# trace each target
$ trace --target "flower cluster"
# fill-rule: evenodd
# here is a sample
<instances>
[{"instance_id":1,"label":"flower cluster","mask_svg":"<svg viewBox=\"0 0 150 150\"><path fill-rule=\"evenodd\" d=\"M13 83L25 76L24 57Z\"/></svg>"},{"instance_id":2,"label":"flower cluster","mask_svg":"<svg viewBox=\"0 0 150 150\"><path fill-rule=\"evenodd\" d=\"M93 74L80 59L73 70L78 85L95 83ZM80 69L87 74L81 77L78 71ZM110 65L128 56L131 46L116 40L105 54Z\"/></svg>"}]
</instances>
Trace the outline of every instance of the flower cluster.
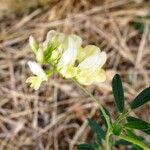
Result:
<instances>
[{"instance_id":1,"label":"flower cluster","mask_svg":"<svg viewBox=\"0 0 150 150\"><path fill-rule=\"evenodd\" d=\"M102 68L102 67L106 61L106 54L105 52L101 52L99 48L93 45L88 45L84 47L82 47L82 40L79 36L75 35L69 35L69 36L52 30L48 32L46 39L44 42L39 44L31 35L29 39L30 46L36 57L37 62L38 63L29 61L28 64L30 68L34 75L34 76L29 77L26 81L26 82L31 84L31 88L32 86L36 91L40 86L40 85L43 81L47 81L50 76L55 72L60 73L63 77L68 78L73 78L81 84L86 85L92 84L94 82L101 82L105 81L106 75L105 77L105 72ZM49 66L49 70L44 70L42 69L42 65L46 65L45 64Z\"/></svg>"}]
</instances>

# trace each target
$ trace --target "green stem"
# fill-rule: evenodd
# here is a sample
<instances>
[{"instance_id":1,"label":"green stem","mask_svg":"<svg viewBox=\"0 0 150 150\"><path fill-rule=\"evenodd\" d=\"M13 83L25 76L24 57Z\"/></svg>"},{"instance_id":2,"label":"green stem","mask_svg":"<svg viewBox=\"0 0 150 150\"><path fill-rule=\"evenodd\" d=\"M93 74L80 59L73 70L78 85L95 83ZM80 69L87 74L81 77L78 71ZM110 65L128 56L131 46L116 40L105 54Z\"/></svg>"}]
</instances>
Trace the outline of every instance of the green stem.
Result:
<instances>
[{"instance_id":1,"label":"green stem","mask_svg":"<svg viewBox=\"0 0 150 150\"><path fill-rule=\"evenodd\" d=\"M110 149L109 141L110 143L109 139L111 134L110 132L111 126L109 117L106 113L102 105L99 101L99 100L96 99L94 95L93 95L83 86L74 79L72 79L76 85L80 88L88 95L94 100L99 108L102 112L104 117L105 117L108 127L107 133L106 136L106 142L105 140L106 146L106 150L110 150Z\"/></svg>"},{"instance_id":2,"label":"green stem","mask_svg":"<svg viewBox=\"0 0 150 150\"><path fill-rule=\"evenodd\" d=\"M123 112L118 118L116 121L118 123L119 123L123 120L126 119L126 118L129 114L131 111L130 107L129 109L126 110L128 111Z\"/></svg>"},{"instance_id":3,"label":"green stem","mask_svg":"<svg viewBox=\"0 0 150 150\"><path fill-rule=\"evenodd\" d=\"M148 146L146 145L142 142L132 137L125 136L123 135L119 135L120 138L124 140L134 144L140 147L144 150L150 150L150 148L146 147Z\"/></svg>"},{"instance_id":4,"label":"green stem","mask_svg":"<svg viewBox=\"0 0 150 150\"><path fill-rule=\"evenodd\" d=\"M106 143L105 141L106 145L106 150L111 150L110 145L110 139L109 139L111 134L109 130L109 128L106 135Z\"/></svg>"}]
</instances>

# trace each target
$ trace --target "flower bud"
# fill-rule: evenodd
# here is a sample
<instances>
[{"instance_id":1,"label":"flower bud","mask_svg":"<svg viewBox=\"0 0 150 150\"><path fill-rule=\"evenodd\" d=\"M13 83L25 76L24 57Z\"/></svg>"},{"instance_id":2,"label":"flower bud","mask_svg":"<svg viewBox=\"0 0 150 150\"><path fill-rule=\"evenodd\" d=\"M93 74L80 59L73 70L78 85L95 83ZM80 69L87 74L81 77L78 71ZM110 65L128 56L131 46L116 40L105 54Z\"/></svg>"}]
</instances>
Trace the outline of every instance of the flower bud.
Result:
<instances>
[{"instance_id":1,"label":"flower bud","mask_svg":"<svg viewBox=\"0 0 150 150\"><path fill-rule=\"evenodd\" d=\"M42 48L40 47L37 52L36 54L36 58L37 62L42 63L44 59L43 56L44 58L44 54L42 53L44 53Z\"/></svg>"},{"instance_id":2,"label":"flower bud","mask_svg":"<svg viewBox=\"0 0 150 150\"><path fill-rule=\"evenodd\" d=\"M33 52L36 54L39 48L39 44L37 42L32 35L31 37L30 35L29 40L29 44Z\"/></svg>"}]
</instances>

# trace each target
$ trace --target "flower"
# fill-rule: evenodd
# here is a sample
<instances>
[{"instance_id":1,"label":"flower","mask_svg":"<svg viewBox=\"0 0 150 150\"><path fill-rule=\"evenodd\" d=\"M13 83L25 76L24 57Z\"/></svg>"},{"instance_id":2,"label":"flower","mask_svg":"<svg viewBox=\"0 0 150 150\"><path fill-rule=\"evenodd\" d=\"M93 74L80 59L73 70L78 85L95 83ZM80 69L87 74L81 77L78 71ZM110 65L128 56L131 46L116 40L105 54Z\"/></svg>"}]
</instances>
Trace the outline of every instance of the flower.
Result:
<instances>
[{"instance_id":1,"label":"flower","mask_svg":"<svg viewBox=\"0 0 150 150\"><path fill-rule=\"evenodd\" d=\"M35 39L31 36L29 38L29 43L31 48L34 53L35 53L37 62L41 63L42 64L46 64L53 61L58 58L59 54L63 52L61 51L60 50L60 44L61 46L64 40L65 36L63 33L61 33L57 32L53 30L52 30L47 33L47 35L46 40L42 43L37 43Z\"/></svg>"},{"instance_id":2,"label":"flower","mask_svg":"<svg viewBox=\"0 0 150 150\"><path fill-rule=\"evenodd\" d=\"M33 76L29 77L26 81L26 83L30 83L32 85L29 85L35 89L35 90L39 89L40 86L43 81L47 81L48 79L47 75L46 74L42 68L39 64L35 62L29 61L28 64L33 74L35 74L35 76Z\"/></svg>"},{"instance_id":3,"label":"flower","mask_svg":"<svg viewBox=\"0 0 150 150\"><path fill-rule=\"evenodd\" d=\"M47 33L47 35L46 40L42 43L38 44L32 36L31 35L29 39L30 45L31 47L36 56L37 63L33 62L29 62L28 64L31 70L35 76L29 77L26 82L31 83L31 87L35 88L33 89L38 89L40 85L43 81L47 81L49 76L51 76L53 73L55 71L60 74L65 78L73 78L81 84L85 85L89 85L95 82L101 82L105 81L106 77L105 71L102 68L107 59L106 54L105 52L101 52L99 48L97 46L93 45L88 45L84 47L82 47L82 40L79 36L75 35L66 35L52 30ZM46 73L38 63L42 64L48 64L50 69Z\"/></svg>"},{"instance_id":4,"label":"flower","mask_svg":"<svg viewBox=\"0 0 150 150\"><path fill-rule=\"evenodd\" d=\"M39 44L38 43L34 38L35 37L31 36L29 38L29 44L33 52L36 54L39 48Z\"/></svg>"},{"instance_id":5,"label":"flower","mask_svg":"<svg viewBox=\"0 0 150 150\"><path fill-rule=\"evenodd\" d=\"M74 65L76 59L77 51L77 50L74 43L73 39L69 37L68 40L68 45L67 50L65 50L61 57L57 66L59 67L57 68L62 68L64 66L70 65L70 66Z\"/></svg>"},{"instance_id":6,"label":"flower","mask_svg":"<svg viewBox=\"0 0 150 150\"><path fill-rule=\"evenodd\" d=\"M82 48L78 49L78 54L77 58L79 62L83 61L84 59L98 52L100 52L100 51L99 47L98 47L94 45L89 45L85 46L85 47L81 49Z\"/></svg>"},{"instance_id":7,"label":"flower","mask_svg":"<svg viewBox=\"0 0 150 150\"><path fill-rule=\"evenodd\" d=\"M82 39L79 37L75 35L72 35L68 37L67 42L68 44L66 50L65 49L57 65L57 69L59 72L60 73L66 78L71 78L76 76L78 72L78 68L76 67L75 66L75 61L76 63L78 49L81 45L82 43Z\"/></svg>"},{"instance_id":8,"label":"flower","mask_svg":"<svg viewBox=\"0 0 150 150\"><path fill-rule=\"evenodd\" d=\"M79 68L79 72L76 77L75 77L78 82L82 84L87 85L92 84L94 82L101 82L105 81L106 77L105 72L102 68L102 67L106 61L107 57L106 58L106 53L104 52L100 52L100 51L84 59L77 67Z\"/></svg>"}]
</instances>

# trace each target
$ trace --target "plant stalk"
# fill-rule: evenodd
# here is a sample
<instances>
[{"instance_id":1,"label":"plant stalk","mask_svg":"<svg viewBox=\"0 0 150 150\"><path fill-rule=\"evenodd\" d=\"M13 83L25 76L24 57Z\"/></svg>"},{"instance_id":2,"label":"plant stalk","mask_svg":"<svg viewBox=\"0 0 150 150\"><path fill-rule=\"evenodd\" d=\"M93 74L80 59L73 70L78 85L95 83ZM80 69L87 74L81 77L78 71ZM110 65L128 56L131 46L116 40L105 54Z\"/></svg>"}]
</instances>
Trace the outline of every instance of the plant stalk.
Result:
<instances>
[{"instance_id":1,"label":"plant stalk","mask_svg":"<svg viewBox=\"0 0 150 150\"><path fill-rule=\"evenodd\" d=\"M109 139L111 134L110 131L111 126L109 117L106 113L102 105L99 101L99 100L96 99L94 95L93 95L83 86L74 79L72 79L74 83L88 95L92 98L92 101L93 99L96 103L98 107L102 112L102 113L106 120L108 126L105 142L106 146L106 150L110 150L111 148L110 147L110 143L109 145L110 140Z\"/></svg>"},{"instance_id":2,"label":"plant stalk","mask_svg":"<svg viewBox=\"0 0 150 150\"><path fill-rule=\"evenodd\" d=\"M123 135L119 135L120 139L122 139L129 142L133 143L138 146L142 148L144 150L150 150L148 146L147 148L147 145L146 145L142 142L132 137L130 137Z\"/></svg>"}]
</instances>

